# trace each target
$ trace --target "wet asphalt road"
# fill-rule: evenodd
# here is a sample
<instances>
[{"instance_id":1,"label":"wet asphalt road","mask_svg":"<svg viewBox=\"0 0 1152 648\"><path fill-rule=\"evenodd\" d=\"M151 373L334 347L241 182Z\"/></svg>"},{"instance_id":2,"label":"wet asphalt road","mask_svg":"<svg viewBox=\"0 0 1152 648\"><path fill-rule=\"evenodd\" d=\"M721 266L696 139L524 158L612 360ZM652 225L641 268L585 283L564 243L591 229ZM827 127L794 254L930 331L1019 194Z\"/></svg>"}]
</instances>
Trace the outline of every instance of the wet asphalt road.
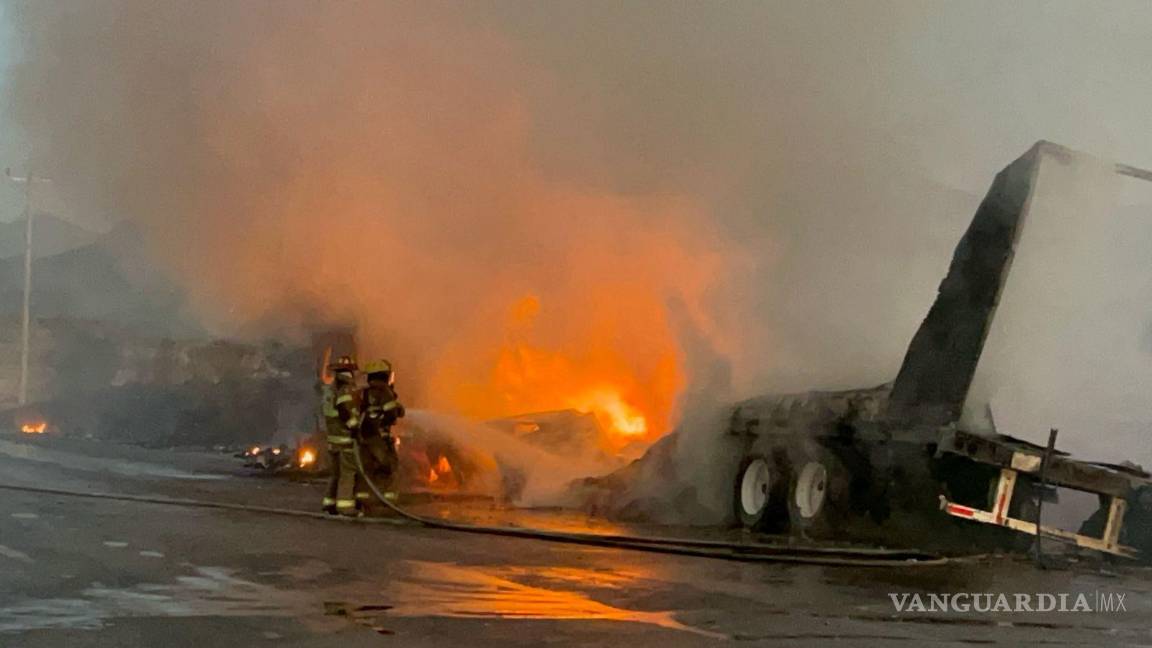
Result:
<instances>
[{"instance_id":1,"label":"wet asphalt road","mask_svg":"<svg viewBox=\"0 0 1152 648\"><path fill-rule=\"evenodd\" d=\"M0 646L488 646L570 646L841 645L847 646L1004 644L1095 645L1152 645L1152 573L1144 569L1108 574L1095 569L1040 571L1014 559L994 558L936 568L864 569L748 564L547 543L390 525L369 526L237 512L0 491ZM314 505L318 486L245 476L232 458L38 438L0 437L0 483L79 490L159 495L307 509ZM888 593L1124 593L1125 612L1055 613L978 613L896 612Z\"/></svg>"}]
</instances>

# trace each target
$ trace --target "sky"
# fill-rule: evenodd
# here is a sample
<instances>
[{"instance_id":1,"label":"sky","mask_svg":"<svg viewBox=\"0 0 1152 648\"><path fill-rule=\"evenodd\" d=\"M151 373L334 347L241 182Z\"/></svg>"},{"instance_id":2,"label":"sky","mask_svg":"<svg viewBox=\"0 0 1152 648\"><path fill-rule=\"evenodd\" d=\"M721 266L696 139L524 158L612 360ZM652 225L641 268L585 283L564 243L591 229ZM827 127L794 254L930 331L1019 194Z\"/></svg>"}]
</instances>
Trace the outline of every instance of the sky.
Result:
<instances>
[{"instance_id":1,"label":"sky","mask_svg":"<svg viewBox=\"0 0 1152 648\"><path fill-rule=\"evenodd\" d=\"M5 5L0 4L0 91L4 90L8 69L14 57L13 27L9 20ZM9 121L5 121L0 129L0 156L3 166L11 166L12 160L26 157L13 124ZM22 209L22 202L19 191L15 190L11 183L5 182L0 189L0 220L5 221L15 220Z\"/></svg>"},{"instance_id":2,"label":"sky","mask_svg":"<svg viewBox=\"0 0 1152 648\"><path fill-rule=\"evenodd\" d=\"M39 185L32 199L39 213L49 213L72 222L92 231L101 232L107 230L110 224L107 218L91 212L82 205L71 204L51 188ZM0 118L0 168L10 168L13 175L22 176L27 172L27 163L32 150L21 129L14 121ZM12 67L20 57L17 26L10 20L10 3L0 2L0 98L7 102L11 97L6 93L8 76ZM4 180L0 185L0 222L9 222L22 219L25 208L25 197L22 185Z\"/></svg>"}]
</instances>

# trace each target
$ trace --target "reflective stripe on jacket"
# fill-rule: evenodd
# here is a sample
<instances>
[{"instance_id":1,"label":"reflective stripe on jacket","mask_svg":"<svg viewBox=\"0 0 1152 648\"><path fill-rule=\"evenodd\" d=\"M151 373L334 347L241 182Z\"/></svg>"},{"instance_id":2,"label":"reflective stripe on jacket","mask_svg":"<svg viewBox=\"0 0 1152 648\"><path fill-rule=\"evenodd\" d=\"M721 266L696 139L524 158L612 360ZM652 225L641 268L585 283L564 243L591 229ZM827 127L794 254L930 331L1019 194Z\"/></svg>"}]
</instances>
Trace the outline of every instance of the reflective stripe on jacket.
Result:
<instances>
[{"instance_id":1,"label":"reflective stripe on jacket","mask_svg":"<svg viewBox=\"0 0 1152 648\"><path fill-rule=\"evenodd\" d=\"M336 391L333 385L327 384L321 385L321 392L322 414L327 419L335 419L339 417L335 402L336 396Z\"/></svg>"}]
</instances>

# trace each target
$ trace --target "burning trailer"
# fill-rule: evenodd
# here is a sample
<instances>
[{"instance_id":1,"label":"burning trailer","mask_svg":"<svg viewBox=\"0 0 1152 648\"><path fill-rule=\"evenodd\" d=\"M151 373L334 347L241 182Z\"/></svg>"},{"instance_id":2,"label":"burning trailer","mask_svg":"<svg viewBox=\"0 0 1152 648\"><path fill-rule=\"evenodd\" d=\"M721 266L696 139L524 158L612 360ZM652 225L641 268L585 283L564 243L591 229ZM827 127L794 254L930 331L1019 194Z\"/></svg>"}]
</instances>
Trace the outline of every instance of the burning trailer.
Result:
<instances>
[{"instance_id":1,"label":"burning trailer","mask_svg":"<svg viewBox=\"0 0 1152 648\"><path fill-rule=\"evenodd\" d=\"M1040 142L998 174L959 244L933 306L913 338L895 381L866 389L757 397L731 408L716 461L729 476L733 521L747 529L827 539L868 539L890 544L914 542L926 546L953 546L958 538L969 547L1023 548L1037 535L1120 556L1152 559L1152 476L1136 466L1078 461L1054 449L1055 432L1047 447L1000 433L990 419L983 426L971 423L965 413L974 379L1033 204L1041 163L1047 159L1069 165L1087 157L1050 142ZM637 462L616 474L582 484L585 501L611 502L611 513L628 514L644 507L637 481L667 479L682 431L666 437ZM1046 525L1041 517L1044 504L1065 488L1098 496L1098 510L1074 532ZM1108 171L1152 181L1152 173L1117 164Z\"/></svg>"}]
</instances>

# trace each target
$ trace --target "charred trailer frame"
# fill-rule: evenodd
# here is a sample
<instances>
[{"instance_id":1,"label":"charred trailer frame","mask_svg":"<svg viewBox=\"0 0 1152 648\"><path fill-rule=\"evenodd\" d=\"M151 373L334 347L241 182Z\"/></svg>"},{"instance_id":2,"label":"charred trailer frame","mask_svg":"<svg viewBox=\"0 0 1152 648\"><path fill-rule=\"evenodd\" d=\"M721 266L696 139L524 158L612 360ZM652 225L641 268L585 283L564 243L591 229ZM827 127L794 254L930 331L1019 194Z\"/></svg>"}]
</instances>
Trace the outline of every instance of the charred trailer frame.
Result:
<instances>
[{"instance_id":1,"label":"charred trailer frame","mask_svg":"<svg viewBox=\"0 0 1152 648\"><path fill-rule=\"evenodd\" d=\"M1054 454L1044 467L1043 448L1021 440L1001 435L991 437L950 429L942 432L936 458L939 462L957 458L995 469L994 487L983 501L961 503L942 493L939 497L940 509L950 516L1002 527L1033 536L1041 535L1085 548L1130 558L1148 558L1152 553L1152 479L1149 474L1133 467L1077 461L1062 453ZM1038 522L1032 503L1042 497L1049 498L1057 486L1097 494L1101 507L1075 533ZM1039 477L1042 465L1044 473L1043 485ZM1033 514L1014 515L1019 510Z\"/></svg>"},{"instance_id":2,"label":"charred trailer frame","mask_svg":"<svg viewBox=\"0 0 1152 648\"><path fill-rule=\"evenodd\" d=\"M888 524L924 514L950 528L948 521L982 522L1004 530L1055 538L1119 556L1152 559L1152 479L1140 470L1074 460L1059 452L1046 468L1048 483L1097 494L1104 505L1078 534L1036 524L1035 502L1049 494L1036 480L1043 448L1007 436L974 434L960 429L960 419L1031 205L1041 162L1048 156L1066 160L1081 154L1048 142L1039 142L998 174L957 247L934 304L912 340L895 382L870 389L761 397L738 404L727 432L738 442L742 459L733 481L733 506L738 523L749 528L831 538L853 537L852 519ZM1116 164L1117 173L1152 181L1152 172ZM1023 536L1009 534L1010 546Z\"/></svg>"}]
</instances>

